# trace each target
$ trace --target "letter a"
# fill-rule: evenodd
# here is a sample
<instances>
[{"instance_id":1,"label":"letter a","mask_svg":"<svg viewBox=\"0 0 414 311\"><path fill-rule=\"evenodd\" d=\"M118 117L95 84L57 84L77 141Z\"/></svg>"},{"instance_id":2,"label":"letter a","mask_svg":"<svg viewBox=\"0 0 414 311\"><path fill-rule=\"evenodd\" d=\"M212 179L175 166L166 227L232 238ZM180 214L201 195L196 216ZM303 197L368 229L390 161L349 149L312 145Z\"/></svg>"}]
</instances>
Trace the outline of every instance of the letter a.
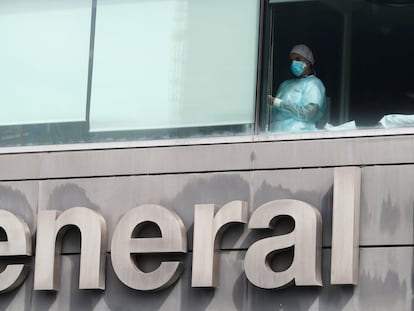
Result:
<instances>
[{"instance_id":1,"label":"letter a","mask_svg":"<svg viewBox=\"0 0 414 311\"><path fill-rule=\"evenodd\" d=\"M276 200L264 204L255 210L251 217L248 225L249 229L259 229L272 228L273 220L281 216L290 216L295 221L295 227L293 231L284 235L265 238L254 243L248 248L245 259L245 272L247 277L251 283L260 288L271 289L282 287L288 284L294 280L296 285L301 286L322 286L321 275L321 259L322 221L321 216L318 210L305 202L294 200ZM278 251L294 246L294 258L292 264L287 270L280 272L276 272L272 270L270 264L273 254Z\"/></svg>"}]
</instances>

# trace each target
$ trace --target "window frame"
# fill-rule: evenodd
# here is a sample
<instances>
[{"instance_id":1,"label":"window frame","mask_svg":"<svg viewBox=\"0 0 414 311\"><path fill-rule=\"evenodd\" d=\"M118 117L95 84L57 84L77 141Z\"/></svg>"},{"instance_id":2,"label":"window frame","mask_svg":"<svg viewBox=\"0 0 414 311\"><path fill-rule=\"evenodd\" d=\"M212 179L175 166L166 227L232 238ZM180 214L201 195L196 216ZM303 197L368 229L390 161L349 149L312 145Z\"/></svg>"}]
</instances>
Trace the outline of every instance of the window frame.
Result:
<instances>
[{"instance_id":1,"label":"window frame","mask_svg":"<svg viewBox=\"0 0 414 311\"><path fill-rule=\"evenodd\" d=\"M9 154L25 152L27 153L49 151L95 150L117 149L151 147L182 146L241 143L289 141L316 140L344 138L378 137L389 136L414 135L414 127L386 128L363 128L352 130L339 130L335 131L323 130L312 132L308 132L282 133L263 131L262 126L263 122L263 101L268 92L265 88L268 71L264 68L268 65L271 49L269 47L272 43L271 31L269 31L269 26L271 22L268 12L270 4L268 0L260 0L258 35L257 60L256 91L254 125L251 133L240 133L233 135L169 138L141 140L137 139L125 141L116 140L108 142L93 141L68 143L51 144L0 146L0 154ZM83 131L88 128L92 75L94 38L93 34L95 25L97 0L92 0L91 38L90 61L88 72L87 115L86 123L79 128ZM316 0L288 0L285 2L318 1ZM41 124L46 127L54 126L56 124Z\"/></svg>"},{"instance_id":2,"label":"window frame","mask_svg":"<svg viewBox=\"0 0 414 311\"><path fill-rule=\"evenodd\" d=\"M260 64L261 66L260 85L261 93L260 97L261 101L256 104L257 118L255 135L259 134L283 140L287 139L298 140L311 138L312 139L331 137L341 137L340 134L331 135L325 133L335 132L342 133L343 137L348 137L375 136L375 133L379 136L387 135L410 135L414 133L414 126L386 128L381 127L377 125L367 126L361 126L351 130L327 130L323 129L312 132L270 132L268 128L268 120L264 120L270 112L267 112L267 94L271 94L271 88L273 76L272 69L274 43L274 39L272 5L304 2L315 2L325 4L328 0L283 0L279 1L265 0L263 6L264 12L261 17L263 27L262 31L261 52L262 59ZM342 54L342 58L339 60L341 69L340 76L340 87L338 107L339 112L338 117L341 124L349 121L349 113L352 106L350 102L351 92L350 93L351 79L350 71L351 67L352 53L351 49L352 31L352 1L346 11L337 3L332 3L332 8L343 9L343 13Z\"/></svg>"}]
</instances>

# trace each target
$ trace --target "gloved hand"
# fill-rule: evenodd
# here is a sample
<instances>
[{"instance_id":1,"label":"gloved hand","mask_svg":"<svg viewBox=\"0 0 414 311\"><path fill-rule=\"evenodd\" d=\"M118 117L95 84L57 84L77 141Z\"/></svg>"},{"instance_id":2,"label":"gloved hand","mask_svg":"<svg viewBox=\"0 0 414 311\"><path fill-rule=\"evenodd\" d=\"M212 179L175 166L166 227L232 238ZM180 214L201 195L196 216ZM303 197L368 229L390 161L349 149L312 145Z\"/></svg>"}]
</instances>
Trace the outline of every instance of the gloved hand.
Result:
<instances>
[{"instance_id":1,"label":"gloved hand","mask_svg":"<svg viewBox=\"0 0 414 311\"><path fill-rule=\"evenodd\" d=\"M273 105L273 104L278 108L280 107L281 99L274 97L270 95L268 95L268 103L269 105Z\"/></svg>"}]
</instances>

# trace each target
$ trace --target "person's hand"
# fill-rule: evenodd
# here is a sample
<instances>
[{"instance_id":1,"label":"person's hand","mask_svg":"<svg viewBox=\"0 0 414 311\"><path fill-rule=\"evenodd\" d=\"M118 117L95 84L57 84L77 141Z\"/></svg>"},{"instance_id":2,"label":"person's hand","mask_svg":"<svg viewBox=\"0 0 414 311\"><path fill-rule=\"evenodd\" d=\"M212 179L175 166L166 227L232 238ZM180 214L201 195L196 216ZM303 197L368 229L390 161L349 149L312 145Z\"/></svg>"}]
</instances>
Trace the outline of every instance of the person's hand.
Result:
<instances>
[{"instance_id":1,"label":"person's hand","mask_svg":"<svg viewBox=\"0 0 414 311\"><path fill-rule=\"evenodd\" d=\"M268 95L268 103L269 105L273 105L273 104L278 108L279 108L282 101L281 99L273 97L274 96Z\"/></svg>"}]
</instances>

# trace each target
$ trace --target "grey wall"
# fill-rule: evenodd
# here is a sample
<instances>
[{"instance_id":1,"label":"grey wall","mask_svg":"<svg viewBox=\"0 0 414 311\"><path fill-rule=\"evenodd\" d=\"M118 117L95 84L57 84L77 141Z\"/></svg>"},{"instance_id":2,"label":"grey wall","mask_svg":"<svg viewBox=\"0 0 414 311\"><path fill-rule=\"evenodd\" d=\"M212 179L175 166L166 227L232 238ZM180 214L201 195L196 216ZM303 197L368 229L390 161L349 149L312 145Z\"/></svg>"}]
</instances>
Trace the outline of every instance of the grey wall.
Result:
<instances>
[{"instance_id":1,"label":"grey wall","mask_svg":"<svg viewBox=\"0 0 414 311\"><path fill-rule=\"evenodd\" d=\"M185 257L185 269L179 281L160 293L144 293L131 290L119 282L112 269L108 250L106 291L82 291L77 289L79 276L79 237L76 232L70 232L65 240L61 284L61 289L57 293L33 291L33 269L22 286L12 292L0 295L0 310L252 310L412 310L414 249L413 219L414 195L414 139L410 136L334 139L297 141L243 143L60 152L17 153L0 155L0 208L9 210L27 221L34 237L36 229L36 215L39 210L50 209L64 210L77 206L89 207L101 213L107 221L110 241L115 226L122 215L137 205L148 203L160 204L176 212L186 224L190 252ZM190 288L194 203L213 203L221 205L234 200L248 201L251 211L267 201L288 198L302 200L320 209L323 219L323 288L293 287L276 290L259 289L250 284L243 273L243 262L246 249L264 234L248 232L242 225L233 227L224 235L220 263L220 284L217 290ZM360 256L359 284L355 286L329 286L333 166L362 166ZM281 262L289 261L288 254L279 258Z\"/></svg>"}]
</instances>

